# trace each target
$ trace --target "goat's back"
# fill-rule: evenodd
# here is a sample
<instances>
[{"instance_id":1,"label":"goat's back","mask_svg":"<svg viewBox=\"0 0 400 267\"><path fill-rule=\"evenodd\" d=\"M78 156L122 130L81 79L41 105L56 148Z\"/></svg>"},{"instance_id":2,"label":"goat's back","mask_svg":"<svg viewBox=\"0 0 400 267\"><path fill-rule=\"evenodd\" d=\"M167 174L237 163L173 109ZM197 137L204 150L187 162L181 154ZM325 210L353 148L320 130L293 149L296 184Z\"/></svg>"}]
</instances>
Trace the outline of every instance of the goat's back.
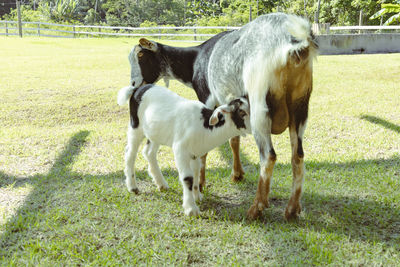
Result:
<instances>
[{"instance_id":1,"label":"goat's back","mask_svg":"<svg viewBox=\"0 0 400 267\"><path fill-rule=\"evenodd\" d=\"M138 104L137 114L140 121L138 126L141 128L148 139L153 140L162 145L172 146L175 140L180 138L185 139L187 135L192 135L202 127L201 118L201 110L206 106L198 101L188 100L161 86L154 85L144 92L137 91L133 96ZM133 109L132 105L129 109Z\"/></svg>"}]
</instances>

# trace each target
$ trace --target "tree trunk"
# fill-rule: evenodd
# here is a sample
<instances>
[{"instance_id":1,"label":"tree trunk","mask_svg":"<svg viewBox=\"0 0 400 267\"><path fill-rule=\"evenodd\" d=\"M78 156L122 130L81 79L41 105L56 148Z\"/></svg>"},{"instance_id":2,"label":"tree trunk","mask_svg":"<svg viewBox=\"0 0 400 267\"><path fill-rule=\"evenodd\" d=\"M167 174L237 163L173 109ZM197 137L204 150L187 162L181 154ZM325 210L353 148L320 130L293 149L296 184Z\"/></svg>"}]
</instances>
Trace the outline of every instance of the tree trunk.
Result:
<instances>
[{"instance_id":1,"label":"tree trunk","mask_svg":"<svg viewBox=\"0 0 400 267\"><path fill-rule=\"evenodd\" d=\"M317 10L315 14L315 18L314 22L317 24L319 23L319 19L320 5L321 0L318 0Z\"/></svg>"}]
</instances>

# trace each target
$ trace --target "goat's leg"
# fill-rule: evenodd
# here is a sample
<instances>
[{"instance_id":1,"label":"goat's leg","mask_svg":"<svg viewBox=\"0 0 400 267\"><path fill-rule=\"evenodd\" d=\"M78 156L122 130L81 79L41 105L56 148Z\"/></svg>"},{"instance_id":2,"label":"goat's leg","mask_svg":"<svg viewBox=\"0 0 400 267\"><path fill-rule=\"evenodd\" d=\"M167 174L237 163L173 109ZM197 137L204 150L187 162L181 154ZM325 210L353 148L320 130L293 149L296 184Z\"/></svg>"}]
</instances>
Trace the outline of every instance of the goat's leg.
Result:
<instances>
[{"instance_id":1,"label":"goat's leg","mask_svg":"<svg viewBox=\"0 0 400 267\"><path fill-rule=\"evenodd\" d=\"M125 156L125 168L124 172L127 180L125 180L127 188L130 192L134 192L137 194L139 191L136 182L136 177L134 169L135 165L135 161L137 156L138 149L144 137L143 133L141 129L134 129L130 126L129 126L127 135L128 143L126 147Z\"/></svg>"},{"instance_id":2,"label":"goat's leg","mask_svg":"<svg viewBox=\"0 0 400 267\"><path fill-rule=\"evenodd\" d=\"M296 219L301 211L301 207L300 200L302 192L302 187L304 179L305 170L304 161L304 154L302 145L303 135L305 128L306 124L305 123L298 124L298 128L294 122L289 126L290 138L292 150L292 159L291 161L293 174L292 191L291 196L285 211L285 218L288 220Z\"/></svg>"},{"instance_id":3,"label":"goat's leg","mask_svg":"<svg viewBox=\"0 0 400 267\"><path fill-rule=\"evenodd\" d=\"M248 211L248 217L251 219L255 219L261 215L264 208L269 207L268 195L269 195L272 178L272 174L276 159L276 155L272 144L271 135L271 126L272 122L263 109L255 107L251 111L251 118L252 130L260 155L260 175L255 199L253 204Z\"/></svg>"},{"instance_id":4,"label":"goat's leg","mask_svg":"<svg viewBox=\"0 0 400 267\"><path fill-rule=\"evenodd\" d=\"M200 192L203 192L203 188L204 188L206 183L205 179L205 175L206 163L207 154L206 154L201 157L201 161L200 176L200 180L199 184Z\"/></svg>"},{"instance_id":5,"label":"goat's leg","mask_svg":"<svg viewBox=\"0 0 400 267\"><path fill-rule=\"evenodd\" d=\"M191 157L188 153L184 153L182 149L175 146L173 149L175 157L176 166L178 170L179 174L179 178L182 184L183 188L183 205L185 215L190 216L195 216L199 215L200 211L198 207L195 202L192 191L194 182L194 175L190 165Z\"/></svg>"},{"instance_id":6,"label":"goat's leg","mask_svg":"<svg viewBox=\"0 0 400 267\"><path fill-rule=\"evenodd\" d=\"M196 157L197 158L192 158L190 162L193 173L194 174L193 178L193 190L192 190L195 201L201 201L202 199L202 195L200 191L199 190L199 181L200 169L201 163L200 158Z\"/></svg>"},{"instance_id":7,"label":"goat's leg","mask_svg":"<svg viewBox=\"0 0 400 267\"><path fill-rule=\"evenodd\" d=\"M151 177L152 177L154 182L160 190L167 190L169 187L162 174L157 161L157 153L159 148L159 144L156 144L148 140L142 152L143 155L148 162L149 163L148 172Z\"/></svg>"},{"instance_id":8,"label":"goat's leg","mask_svg":"<svg viewBox=\"0 0 400 267\"><path fill-rule=\"evenodd\" d=\"M229 141L233 156L233 162L231 178L233 182L238 182L243 180L243 176L244 172L241 164L239 151L240 143L240 136L232 137Z\"/></svg>"}]
</instances>

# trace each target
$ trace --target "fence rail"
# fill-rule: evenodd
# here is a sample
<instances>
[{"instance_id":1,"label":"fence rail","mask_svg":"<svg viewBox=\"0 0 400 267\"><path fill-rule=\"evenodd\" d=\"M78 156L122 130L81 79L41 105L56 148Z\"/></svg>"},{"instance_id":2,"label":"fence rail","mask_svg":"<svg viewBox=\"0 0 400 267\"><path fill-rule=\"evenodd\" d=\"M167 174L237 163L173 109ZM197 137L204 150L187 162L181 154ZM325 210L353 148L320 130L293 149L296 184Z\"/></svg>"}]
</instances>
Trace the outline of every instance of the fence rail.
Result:
<instances>
[{"instance_id":1,"label":"fence rail","mask_svg":"<svg viewBox=\"0 0 400 267\"><path fill-rule=\"evenodd\" d=\"M144 36L183 41L203 41L222 31L239 29L239 27L221 26L201 26L179 27L172 27L168 26L164 27L160 26L156 27L127 27L105 26L83 25L70 25L40 22L22 22L22 29L23 35L30 36L58 37L73 38L81 37L110 36L137 37ZM18 21L0 21L0 35L18 35Z\"/></svg>"},{"instance_id":2,"label":"fence rail","mask_svg":"<svg viewBox=\"0 0 400 267\"><path fill-rule=\"evenodd\" d=\"M162 26L154 27L144 27L140 28L136 27L97 26L91 25L71 25L51 23L41 22L21 22L22 35L30 36L59 37L69 38L109 36L137 37L141 36L154 37L159 39L163 39L184 41L203 41L224 30L235 30L240 27L222 26L201 26L179 27ZM372 32L385 33L400 33L400 26L336 26L332 27L328 24L313 24L313 30L317 35L332 34L341 34L356 33L356 34ZM17 21L0 21L0 35L12 36L19 34L19 26Z\"/></svg>"}]
</instances>

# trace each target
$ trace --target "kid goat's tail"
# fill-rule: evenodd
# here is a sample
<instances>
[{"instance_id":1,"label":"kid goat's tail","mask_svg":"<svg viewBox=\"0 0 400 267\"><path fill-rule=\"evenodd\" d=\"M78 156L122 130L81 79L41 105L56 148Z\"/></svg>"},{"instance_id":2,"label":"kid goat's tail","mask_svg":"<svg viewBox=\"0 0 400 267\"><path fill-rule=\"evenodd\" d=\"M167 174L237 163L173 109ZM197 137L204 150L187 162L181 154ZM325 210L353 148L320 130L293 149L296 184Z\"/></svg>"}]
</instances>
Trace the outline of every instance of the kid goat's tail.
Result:
<instances>
[{"instance_id":1,"label":"kid goat's tail","mask_svg":"<svg viewBox=\"0 0 400 267\"><path fill-rule=\"evenodd\" d=\"M117 100L118 105L122 106L128 103L129 100L132 95L135 88L132 86L128 86L119 90Z\"/></svg>"}]
</instances>

